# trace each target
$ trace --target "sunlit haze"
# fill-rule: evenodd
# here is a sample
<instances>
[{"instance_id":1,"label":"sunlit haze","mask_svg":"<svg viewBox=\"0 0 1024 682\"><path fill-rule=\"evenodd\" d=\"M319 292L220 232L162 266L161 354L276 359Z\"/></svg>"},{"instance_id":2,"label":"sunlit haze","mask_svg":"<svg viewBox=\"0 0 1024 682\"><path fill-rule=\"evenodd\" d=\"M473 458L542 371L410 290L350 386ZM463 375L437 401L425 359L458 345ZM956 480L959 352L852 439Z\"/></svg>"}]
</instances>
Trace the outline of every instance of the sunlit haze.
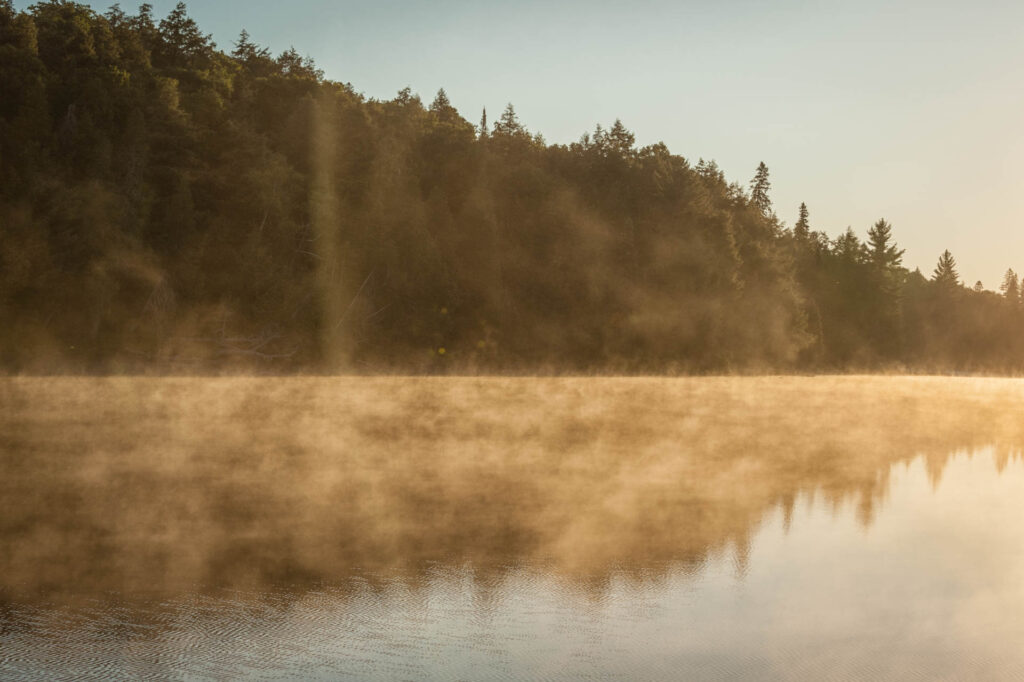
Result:
<instances>
[{"instance_id":1,"label":"sunlit haze","mask_svg":"<svg viewBox=\"0 0 1024 682\"><path fill-rule=\"evenodd\" d=\"M956 256L963 281L996 289L1006 268L1024 269L1024 203L1016 173L1024 159L1024 136L1021 132L1024 5L1012 2L784 2L492 3L464 0L356 3L321 0L188 2L190 14L228 51L242 27L276 54L291 46L313 58L331 79L348 82L368 97L388 99L407 85L428 101L443 86L460 112L475 124L485 106L494 118L510 100L531 132L541 132L549 143L567 143L620 117L642 145L658 141L694 162L700 157L716 159L729 179L747 184L760 160L771 168L776 212L791 226L801 200L809 205L812 227L834 236L850 225L862 237L874 221L885 216L906 252L904 264L930 275L940 253L947 248ZM154 14L164 16L175 4L170 0L156 0Z\"/></svg>"},{"instance_id":2,"label":"sunlit haze","mask_svg":"<svg viewBox=\"0 0 1024 682\"><path fill-rule=\"evenodd\" d=\"M126 0L0 0L0 680L102 679L613 680L1024 679L1024 309L1024 133L1024 2L960 2L555 2L256 0Z\"/></svg>"}]
</instances>

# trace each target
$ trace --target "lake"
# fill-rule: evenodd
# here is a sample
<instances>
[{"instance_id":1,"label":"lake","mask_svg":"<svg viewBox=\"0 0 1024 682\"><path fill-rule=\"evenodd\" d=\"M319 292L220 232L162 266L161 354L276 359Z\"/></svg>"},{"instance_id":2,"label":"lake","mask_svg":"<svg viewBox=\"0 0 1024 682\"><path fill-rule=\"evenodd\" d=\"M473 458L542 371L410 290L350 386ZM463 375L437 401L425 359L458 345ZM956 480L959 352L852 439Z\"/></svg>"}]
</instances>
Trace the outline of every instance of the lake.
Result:
<instances>
[{"instance_id":1,"label":"lake","mask_svg":"<svg viewBox=\"0 0 1024 682\"><path fill-rule=\"evenodd\" d=\"M391 680L1001 678L1024 678L1024 382L1007 379L853 376L713 378L0 378L0 679L318 679Z\"/></svg>"}]
</instances>

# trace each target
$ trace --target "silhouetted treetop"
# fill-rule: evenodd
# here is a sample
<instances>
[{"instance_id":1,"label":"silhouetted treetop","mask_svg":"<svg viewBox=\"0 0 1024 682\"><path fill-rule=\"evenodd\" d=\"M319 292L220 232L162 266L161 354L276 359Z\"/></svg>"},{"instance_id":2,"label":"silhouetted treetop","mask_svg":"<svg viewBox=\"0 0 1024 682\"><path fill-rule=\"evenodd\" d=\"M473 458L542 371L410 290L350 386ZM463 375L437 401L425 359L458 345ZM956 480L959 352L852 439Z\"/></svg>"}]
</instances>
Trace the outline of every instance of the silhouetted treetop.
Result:
<instances>
[{"instance_id":1,"label":"silhouetted treetop","mask_svg":"<svg viewBox=\"0 0 1024 682\"><path fill-rule=\"evenodd\" d=\"M311 58L301 56L292 46L279 55L276 60L280 68L281 72L285 75L318 82L322 80L324 76L323 71L317 67L315 63Z\"/></svg>"},{"instance_id":2,"label":"silhouetted treetop","mask_svg":"<svg viewBox=\"0 0 1024 682\"><path fill-rule=\"evenodd\" d=\"M461 120L461 118L457 111L452 105L443 87L438 92L435 98L429 107L429 111L436 115L441 122L451 122Z\"/></svg>"},{"instance_id":3,"label":"silhouetted treetop","mask_svg":"<svg viewBox=\"0 0 1024 682\"><path fill-rule=\"evenodd\" d=\"M956 262L949 250L945 250L939 259L936 267L933 273L933 281L942 287L951 289L959 286L959 275L956 269Z\"/></svg>"},{"instance_id":4,"label":"silhouetted treetop","mask_svg":"<svg viewBox=\"0 0 1024 682\"><path fill-rule=\"evenodd\" d=\"M235 47L231 54L235 58L245 63L249 63L259 60L270 60L270 51L267 47L262 47L251 41L250 36L244 28L240 33L238 40L234 43Z\"/></svg>"},{"instance_id":5,"label":"silhouetted treetop","mask_svg":"<svg viewBox=\"0 0 1024 682\"><path fill-rule=\"evenodd\" d=\"M1000 286L1000 290L1007 299L1015 303L1020 302L1020 285L1018 276L1012 268L1007 270Z\"/></svg>"},{"instance_id":6,"label":"silhouetted treetop","mask_svg":"<svg viewBox=\"0 0 1024 682\"><path fill-rule=\"evenodd\" d=\"M878 270L889 270L899 267L905 250L898 249L893 241L891 225L881 218L869 229L868 234L869 239L867 244L868 256L873 266Z\"/></svg>"},{"instance_id":7,"label":"silhouetted treetop","mask_svg":"<svg viewBox=\"0 0 1024 682\"><path fill-rule=\"evenodd\" d=\"M179 2L166 18L159 22L159 32L162 40L156 49L156 56L159 65L180 67L191 64L198 65L202 63L193 60L209 58L216 46L211 35L202 33L194 20L188 16L185 3Z\"/></svg>"},{"instance_id":8,"label":"silhouetted treetop","mask_svg":"<svg viewBox=\"0 0 1024 682\"><path fill-rule=\"evenodd\" d=\"M771 214L772 210L772 205L769 194L771 188L771 184L769 178L769 171L767 165L762 161L756 170L754 178L750 181L751 195L751 201L763 215L767 216Z\"/></svg>"},{"instance_id":9,"label":"silhouetted treetop","mask_svg":"<svg viewBox=\"0 0 1024 682\"><path fill-rule=\"evenodd\" d=\"M802 202L800 205L798 219L794 226L794 236L799 240L805 240L810 236L809 213L806 204Z\"/></svg>"},{"instance_id":10,"label":"silhouetted treetop","mask_svg":"<svg viewBox=\"0 0 1024 682\"><path fill-rule=\"evenodd\" d=\"M499 119L494 123L492 133L494 136L517 137L528 137L529 133L519 120L512 103L508 103Z\"/></svg>"}]
</instances>

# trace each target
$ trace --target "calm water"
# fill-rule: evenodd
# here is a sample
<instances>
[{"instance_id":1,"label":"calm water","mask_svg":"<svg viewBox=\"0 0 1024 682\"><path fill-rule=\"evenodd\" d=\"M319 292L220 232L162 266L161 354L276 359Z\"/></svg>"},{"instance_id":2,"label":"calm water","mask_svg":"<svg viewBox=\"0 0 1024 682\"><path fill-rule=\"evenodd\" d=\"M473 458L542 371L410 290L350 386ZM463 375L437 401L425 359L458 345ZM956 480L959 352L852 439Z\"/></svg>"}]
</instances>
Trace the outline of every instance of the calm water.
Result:
<instances>
[{"instance_id":1,"label":"calm water","mask_svg":"<svg viewBox=\"0 0 1024 682\"><path fill-rule=\"evenodd\" d=\"M653 379L0 379L0 678L5 679L755 679L1024 679L1024 418L1024 384L1006 379L846 378Z\"/></svg>"}]
</instances>

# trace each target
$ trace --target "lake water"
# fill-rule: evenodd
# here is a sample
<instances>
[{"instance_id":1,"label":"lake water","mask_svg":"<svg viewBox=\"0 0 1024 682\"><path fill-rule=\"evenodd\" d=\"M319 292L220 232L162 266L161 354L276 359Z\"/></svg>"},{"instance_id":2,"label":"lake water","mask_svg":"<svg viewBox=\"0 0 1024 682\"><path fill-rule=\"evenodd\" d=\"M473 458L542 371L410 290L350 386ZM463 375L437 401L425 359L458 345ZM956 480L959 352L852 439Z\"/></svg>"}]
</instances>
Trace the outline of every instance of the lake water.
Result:
<instances>
[{"instance_id":1,"label":"lake water","mask_svg":"<svg viewBox=\"0 0 1024 682\"><path fill-rule=\"evenodd\" d=\"M1024 679L1024 382L1010 380L886 377L493 379L492 378L0 378L0 679L652 679Z\"/></svg>"}]
</instances>

